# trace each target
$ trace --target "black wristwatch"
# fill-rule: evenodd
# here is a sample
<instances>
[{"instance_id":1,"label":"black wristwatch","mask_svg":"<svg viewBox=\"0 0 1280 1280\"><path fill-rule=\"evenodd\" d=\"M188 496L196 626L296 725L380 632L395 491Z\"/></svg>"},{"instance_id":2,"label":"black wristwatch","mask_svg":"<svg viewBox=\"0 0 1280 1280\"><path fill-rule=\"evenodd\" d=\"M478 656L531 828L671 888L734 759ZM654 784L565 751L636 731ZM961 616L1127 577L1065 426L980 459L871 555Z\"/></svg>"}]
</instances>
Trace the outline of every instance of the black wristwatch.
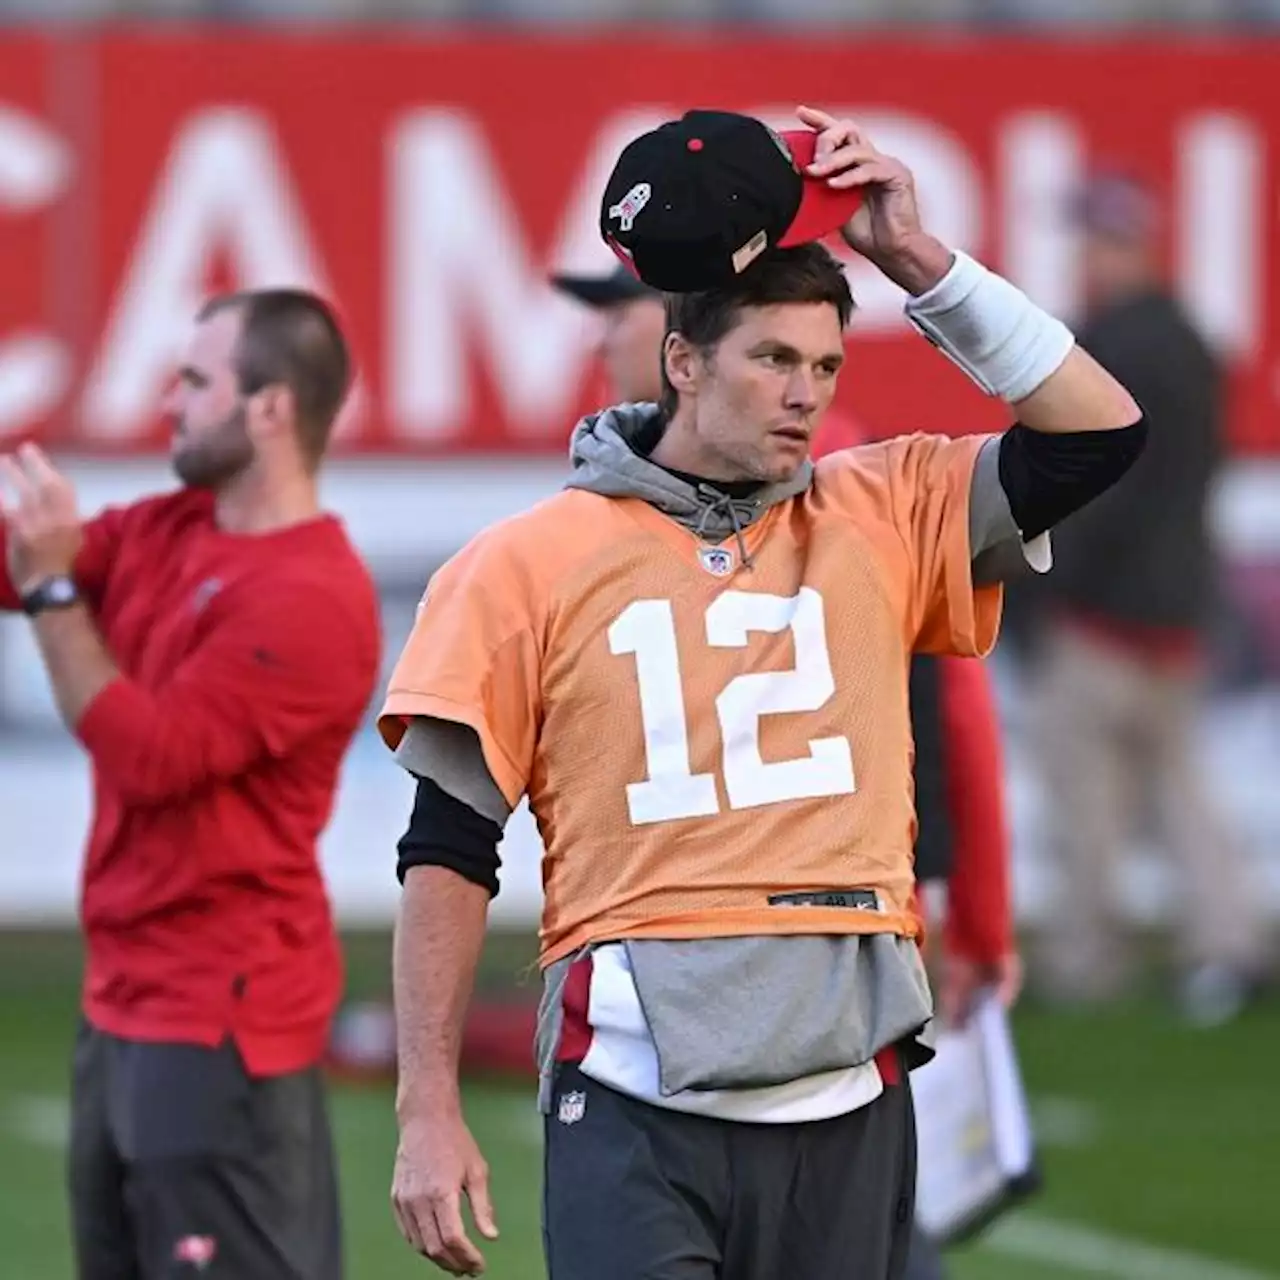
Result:
<instances>
[{"instance_id":1,"label":"black wristwatch","mask_svg":"<svg viewBox=\"0 0 1280 1280\"><path fill-rule=\"evenodd\" d=\"M21 595L21 604L24 612L31 617L48 610L69 608L81 600L80 592L74 580L68 575L55 575L42 580Z\"/></svg>"}]
</instances>

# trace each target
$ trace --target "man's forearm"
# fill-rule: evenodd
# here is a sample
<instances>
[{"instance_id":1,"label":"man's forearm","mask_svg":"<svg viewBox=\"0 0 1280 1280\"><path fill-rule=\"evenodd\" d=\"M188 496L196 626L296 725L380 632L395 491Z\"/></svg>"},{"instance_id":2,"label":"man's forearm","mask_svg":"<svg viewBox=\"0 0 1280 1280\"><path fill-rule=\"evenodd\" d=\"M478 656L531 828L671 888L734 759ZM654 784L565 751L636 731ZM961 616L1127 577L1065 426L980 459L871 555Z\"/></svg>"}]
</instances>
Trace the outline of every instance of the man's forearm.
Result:
<instances>
[{"instance_id":1,"label":"man's forearm","mask_svg":"<svg viewBox=\"0 0 1280 1280\"><path fill-rule=\"evenodd\" d=\"M919 237L900 249L892 264L877 264L912 295L905 306L908 320L991 395L1000 397L1013 406L1020 422L1031 430L1050 435L1116 430L1138 422L1142 411L1122 384L1075 344L1069 328L1037 306L1013 284L959 251L945 260L936 241Z\"/></svg>"},{"instance_id":2,"label":"man's forearm","mask_svg":"<svg viewBox=\"0 0 1280 1280\"><path fill-rule=\"evenodd\" d=\"M37 615L33 621L33 630L48 674L59 713L68 727L74 728L89 705L105 687L119 676L119 670L106 647L86 606L78 604L64 609L50 609Z\"/></svg>"},{"instance_id":3,"label":"man's forearm","mask_svg":"<svg viewBox=\"0 0 1280 1280\"><path fill-rule=\"evenodd\" d=\"M410 868L406 874L400 912L395 931L393 971L397 1032L399 1079L396 1107L400 1123L460 1104L458 1076L463 1029L485 935L490 892L445 868L427 865Z\"/></svg>"},{"instance_id":4,"label":"man's forearm","mask_svg":"<svg viewBox=\"0 0 1280 1280\"><path fill-rule=\"evenodd\" d=\"M920 233L907 245L890 257L874 262L882 272L909 295L918 297L936 286L947 274L954 262L954 253L940 241L931 235Z\"/></svg>"},{"instance_id":5,"label":"man's forearm","mask_svg":"<svg viewBox=\"0 0 1280 1280\"><path fill-rule=\"evenodd\" d=\"M1013 405L1020 423L1032 430L1052 434L1113 430L1131 426L1141 418L1141 409L1123 385L1081 348L1075 346L1060 367L1031 394Z\"/></svg>"}]
</instances>

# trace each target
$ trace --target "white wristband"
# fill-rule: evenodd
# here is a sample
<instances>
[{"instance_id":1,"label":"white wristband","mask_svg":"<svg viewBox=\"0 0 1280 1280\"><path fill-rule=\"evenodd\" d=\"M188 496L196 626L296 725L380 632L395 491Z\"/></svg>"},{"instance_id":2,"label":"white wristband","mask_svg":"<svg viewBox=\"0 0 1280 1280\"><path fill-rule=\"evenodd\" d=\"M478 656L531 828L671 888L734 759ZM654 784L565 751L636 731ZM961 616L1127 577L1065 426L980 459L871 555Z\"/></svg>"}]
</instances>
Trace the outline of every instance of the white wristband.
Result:
<instances>
[{"instance_id":1,"label":"white wristband","mask_svg":"<svg viewBox=\"0 0 1280 1280\"><path fill-rule=\"evenodd\" d=\"M1061 366L1076 342L1069 327L1034 304L1019 288L960 251L955 251L953 264L943 279L922 295L908 299L904 309L908 321L965 372L989 395L1014 403L1027 397Z\"/></svg>"}]
</instances>

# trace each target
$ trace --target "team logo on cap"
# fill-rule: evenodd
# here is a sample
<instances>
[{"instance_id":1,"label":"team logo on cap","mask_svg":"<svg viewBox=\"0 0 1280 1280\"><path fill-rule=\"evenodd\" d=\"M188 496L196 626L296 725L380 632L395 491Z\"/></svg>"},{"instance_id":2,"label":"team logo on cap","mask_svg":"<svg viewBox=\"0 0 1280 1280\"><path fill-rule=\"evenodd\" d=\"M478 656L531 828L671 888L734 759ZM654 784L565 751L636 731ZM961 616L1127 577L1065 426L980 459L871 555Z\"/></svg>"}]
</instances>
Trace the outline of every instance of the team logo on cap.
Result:
<instances>
[{"instance_id":1,"label":"team logo on cap","mask_svg":"<svg viewBox=\"0 0 1280 1280\"><path fill-rule=\"evenodd\" d=\"M632 231L635 219L651 199L652 192L651 185L646 182L641 182L632 187L619 202L611 206L608 212L610 219L619 219L619 228L623 233Z\"/></svg>"},{"instance_id":2,"label":"team logo on cap","mask_svg":"<svg viewBox=\"0 0 1280 1280\"><path fill-rule=\"evenodd\" d=\"M716 547L699 549L699 559L703 567L707 572L716 577L726 577L733 572L735 565L735 559L732 551L726 548Z\"/></svg>"},{"instance_id":3,"label":"team logo on cap","mask_svg":"<svg viewBox=\"0 0 1280 1280\"><path fill-rule=\"evenodd\" d=\"M206 1235L189 1235L179 1239L174 1246L172 1257L173 1261L189 1266L200 1272L206 1270L213 1262L217 1255L217 1242L214 1237Z\"/></svg>"}]
</instances>

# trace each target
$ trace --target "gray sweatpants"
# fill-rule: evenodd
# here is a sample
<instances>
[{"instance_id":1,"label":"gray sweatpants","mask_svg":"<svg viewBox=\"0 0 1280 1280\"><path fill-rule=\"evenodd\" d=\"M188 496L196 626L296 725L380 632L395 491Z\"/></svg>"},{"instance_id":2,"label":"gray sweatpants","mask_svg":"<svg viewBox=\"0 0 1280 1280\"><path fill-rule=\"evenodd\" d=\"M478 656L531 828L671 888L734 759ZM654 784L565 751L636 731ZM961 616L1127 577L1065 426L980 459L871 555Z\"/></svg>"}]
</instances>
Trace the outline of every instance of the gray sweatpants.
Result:
<instances>
[{"instance_id":1,"label":"gray sweatpants","mask_svg":"<svg viewBox=\"0 0 1280 1280\"><path fill-rule=\"evenodd\" d=\"M545 1118L544 1242L549 1280L851 1280L902 1280L914 1208L916 1133L907 1077L868 1105L833 1119L792 1124L736 1123L673 1111L635 1100L586 1078L573 1066L557 1068L551 1114Z\"/></svg>"},{"instance_id":2,"label":"gray sweatpants","mask_svg":"<svg viewBox=\"0 0 1280 1280\"><path fill-rule=\"evenodd\" d=\"M941 1251L936 1243L917 1228L912 1233L909 1250L907 1265L903 1280L944 1280L946 1274Z\"/></svg>"},{"instance_id":3,"label":"gray sweatpants","mask_svg":"<svg viewBox=\"0 0 1280 1280\"><path fill-rule=\"evenodd\" d=\"M89 1280L342 1280L342 1246L335 1168L321 1074L317 1068L270 1079L250 1078L230 1040L216 1049L192 1044L136 1042L112 1036L82 1024L75 1049L68 1173L78 1278Z\"/></svg>"}]
</instances>

